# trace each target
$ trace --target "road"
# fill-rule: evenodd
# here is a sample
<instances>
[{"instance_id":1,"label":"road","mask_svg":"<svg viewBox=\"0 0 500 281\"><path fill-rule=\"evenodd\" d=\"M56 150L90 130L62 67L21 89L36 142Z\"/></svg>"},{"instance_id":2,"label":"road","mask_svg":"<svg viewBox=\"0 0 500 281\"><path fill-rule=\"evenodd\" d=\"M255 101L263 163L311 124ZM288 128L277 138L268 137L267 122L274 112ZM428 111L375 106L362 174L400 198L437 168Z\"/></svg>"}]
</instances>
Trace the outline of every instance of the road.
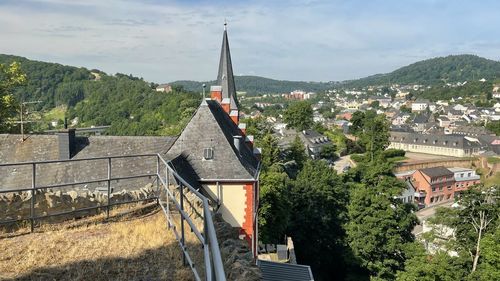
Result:
<instances>
[{"instance_id":1,"label":"road","mask_svg":"<svg viewBox=\"0 0 500 281\"><path fill-rule=\"evenodd\" d=\"M354 167L356 166L354 162L350 160L350 155L346 155L341 157L337 160L334 163L334 169L338 172L336 173L341 174L345 171L343 171L344 167L348 166L350 167Z\"/></svg>"}]
</instances>

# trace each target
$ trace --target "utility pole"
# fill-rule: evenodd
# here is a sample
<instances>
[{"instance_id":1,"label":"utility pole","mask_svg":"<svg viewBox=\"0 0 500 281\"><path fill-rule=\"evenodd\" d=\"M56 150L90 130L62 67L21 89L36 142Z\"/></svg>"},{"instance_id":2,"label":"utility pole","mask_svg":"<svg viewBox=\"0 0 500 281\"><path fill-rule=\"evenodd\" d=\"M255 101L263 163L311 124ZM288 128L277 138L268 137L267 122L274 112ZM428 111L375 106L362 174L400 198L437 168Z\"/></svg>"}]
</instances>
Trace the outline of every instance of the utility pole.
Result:
<instances>
[{"instance_id":1,"label":"utility pole","mask_svg":"<svg viewBox=\"0 0 500 281\"><path fill-rule=\"evenodd\" d=\"M25 141L24 132L23 112L23 106L27 105L28 104L32 104L41 103L41 101L32 101L30 102L21 102L20 107L20 125L21 133L22 137L21 142L23 142Z\"/></svg>"}]
</instances>

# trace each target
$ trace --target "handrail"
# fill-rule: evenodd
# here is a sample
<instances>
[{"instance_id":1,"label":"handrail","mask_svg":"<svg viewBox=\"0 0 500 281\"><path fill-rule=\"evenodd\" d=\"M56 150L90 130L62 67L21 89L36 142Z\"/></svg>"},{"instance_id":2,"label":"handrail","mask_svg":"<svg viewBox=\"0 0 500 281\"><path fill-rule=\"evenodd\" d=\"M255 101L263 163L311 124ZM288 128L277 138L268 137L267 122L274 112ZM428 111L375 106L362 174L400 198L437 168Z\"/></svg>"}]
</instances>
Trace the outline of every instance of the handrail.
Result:
<instances>
[{"instance_id":1,"label":"handrail","mask_svg":"<svg viewBox=\"0 0 500 281\"><path fill-rule=\"evenodd\" d=\"M159 174L160 181L166 189L167 194L173 202L181 215L181 220L185 219L188 223L195 234L203 245L204 249L205 269L206 273L205 280L212 280L212 279L225 281L226 279L219 246L211 213L210 206L208 199L196 189L194 188L175 171L163 157L158 154L160 161L164 164L166 171L166 177L170 173L179 184L181 189L185 187L202 201L203 207L204 233L203 240L198 237L199 231L190 218L181 208L181 204L178 203L168 187L167 179L165 182ZM196 277L198 275L195 268L192 267ZM181 247L183 247L183 242L181 237ZM181 200L183 200L183 196L181 192ZM181 223L181 229L184 226Z\"/></svg>"},{"instance_id":2,"label":"handrail","mask_svg":"<svg viewBox=\"0 0 500 281\"><path fill-rule=\"evenodd\" d=\"M131 203L145 201L157 200L166 216L168 227L172 229L183 253L183 259L191 268L196 280L201 280L197 271L196 266L193 262L186 248L184 234L184 219L203 246L203 253L205 268L205 280L210 280L225 281L226 279L220 250L217 238L211 210L208 198L195 189L170 166L170 161L166 161L160 154L137 154L131 155L96 157L73 159L19 162L15 163L0 163L0 167L17 166L27 165L31 166L32 178L31 188L9 189L0 190L0 193L19 192L31 192L30 217L28 218L12 219L0 221L0 224L11 223L29 219L31 222L31 229L34 230L34 222L40 219L67 214L74 214L78 212L105 208L109 215L109 208L114 205ZM108 200L107 204L39 216L35 214L35 191L41 189L54 188L92 183L98 183L100 182L107 182L108 191ZM86 161L94 161L97 160L108 160L108 178L69 183L60 183L36 186L36 169L37 165ZM158 188L156 196L143 199L120 202L109 203L110 193L110 184L112 181L138 178L142 177L156 177L157 187ZM152 173L133 175L118 177L111 177L111 159L137 158L138 157L154 157L157 159L156 168L156 173ZM184 196L182 192L183 187L188 189L194 195L201 200L203 207L203 231L199 230L196 225L183 208L183 204ZM170 214L168 201L172 201L175 207L181 216L181 236L177 231ZM180 199L181 203L177 202L176 198L169 188L169 177L172 176L179 184L181 195ZM159 184L163 185L167 195L167 202L162 202L159 190ZM165 168L163 176L160 172L160 166L162 163ZM163 203L167 204L166 209Z\"/></svg>"}]
</instances>

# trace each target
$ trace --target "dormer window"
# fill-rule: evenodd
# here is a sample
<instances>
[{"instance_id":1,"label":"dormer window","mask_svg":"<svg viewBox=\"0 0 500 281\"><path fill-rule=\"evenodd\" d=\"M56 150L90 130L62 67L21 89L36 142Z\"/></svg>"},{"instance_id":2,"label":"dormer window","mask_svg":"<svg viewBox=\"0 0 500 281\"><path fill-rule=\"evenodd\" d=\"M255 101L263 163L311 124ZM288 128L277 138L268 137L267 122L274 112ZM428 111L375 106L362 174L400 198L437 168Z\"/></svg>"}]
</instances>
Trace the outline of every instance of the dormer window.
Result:
<instances>
[{"instance_id":1,"label":"dormer window","mask_svg":"<svg viewBox=\"0 0 500 281\"><path fill-rule=\"evenodd\" d=\"M443 141L443 145L447 145L448 143L448 141Z\"/></svg>"},{"instance_id":2,"label":"dormer window","mask_svg":"<svg viewBox=\"0 0 500 281\"><path fill-rule=\"evenodd\" d=\"M437 144L437 140L435 140L434 139L433 144Z\"/></svg>"},{"instance_id":3,"label":"dormer window","mask_svg":"<svg viewBox=\"0 0 500 281\"><path fill-rule=\"evenodd\" d=\"M204 152L203 156L205 160L209 160L213 159L213 148L204 148Z\"/></svg>"},{"instance_id":4,"label":"dormer window","mask_svg":"<svg viewBox=\"0 0 500 281\"><path fill-rule=\"evenodd\" d=\"M415 138L414 140L415 144L418 140L418 138Z\"/></svg>"},{"instance_id":5,"label":"dormer window","mask_svg":"<svg viewBox=\"0 0 500 281\"><path fill-rule=\"evenodd\" d=\"M423 143L427 143L427 141L429 140L425 139L424 138Z\"/></svg>"}]
</instances>

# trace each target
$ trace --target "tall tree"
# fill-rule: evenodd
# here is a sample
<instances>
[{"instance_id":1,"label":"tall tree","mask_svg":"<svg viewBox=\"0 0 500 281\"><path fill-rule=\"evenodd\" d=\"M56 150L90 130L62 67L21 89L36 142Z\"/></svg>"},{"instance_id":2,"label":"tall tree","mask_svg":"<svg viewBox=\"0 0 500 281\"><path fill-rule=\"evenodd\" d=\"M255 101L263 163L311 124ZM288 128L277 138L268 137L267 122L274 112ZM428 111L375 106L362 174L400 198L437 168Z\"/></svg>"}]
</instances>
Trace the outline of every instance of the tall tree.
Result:
<instances>
[{"instance_id":1,"label":"tall tree","mask_svg":"<svg viewBox=\"0 0 500 281\"><path fill-rule=\"evenodd\" d=\"M285 159L288 161L294 161L296 164L298 169L301 170L308 157L306 153L305 147L301 140L299 136L297 135L294 139L289 148L285 151L286 155Z\"/></svg>"},{"instance_id":2,"label":"tall tree","mask_svg":"<svg viewBox=\"0 0 500 281\"><path fill-rule=\"evenodd\" d=\"M347 192L342 183L341 178L334 173L324 161L317 161L309 160L304 165L293 185L291 196L292 206L291 210L290 225L288 232L294 240L298 262L311 265L316 279L321 280L342 280L345 272L344 262L345 244L345 233L342 226L346 219Z\"/></svg>"},{"instance_id":3,"label":"tall tree","mask_svg":"<svg viewBox=\"0 0 500 281\"><path fill-rule=\"evenodd\" d=\"M414 241L414 237L411 232L417 223L417 219L413 212L414 208L413 204L407 204L396 198L403 190L405 184L390 175L390 167L384 163L370 163L370 165L361 165L356 168L359 174L362 169L358 183L351 184L350 201L348 208L349 219L346 226L348 242L354 254L361 262L361 266L367 270L372 278L380 278L384 280L393 280L397 271L402 269L406 258L404 250L407 244Z\"/></svg>"},{"instance_id":4,"label":"tall tree","mask_svg":"<svg viewBox=\"0 0 500 281\"><path fill-rule=\"evenodd\" d=\"M377 155L381 153L386 149L389 144L389 124L384 115L377 115L373 118L365 116L365 120L363 123L363 132L360 136L360 141L365 147L369 157L372 162Z\"/></svg>"},{"instance_id":5,"label":"tall tree","mask_svg":"<svg viewBox=\"0 0 500 281\"><path fill-rule=\"evenodd\" d=\"M261 147L262 151L261 160L262 164L262 168L264 171L266 170L274 164L278 163L280 160L280 153L281 153L279 148L277 139L270 134L266 134L259 143Z\"/></svg>"},{"instance_id":6,"label":"tall tree","mask_svg":"<svg viewBox=\"0 0 500 281\"><path fill-rule=\"evenodd\" d=\"M289 190L290 180L287 175L283 170L281 166L275 164L266 172L262 173L260 179L259 222L259 231L260 239L263 243L270 244L285 243L284 239L289 222L290 214Z\"/></svg>"},{"instance_id":7,"label":"tall tree","mask_svg":"<svg viewBox=\"0 0 500 281\"><path fill-rule=\"evenodd\" d=\"M313 111L310 103L306 101L300 101L291 104L284 113L284 120L290 128L294 128L298 130L303 130L312 128L313 122Z\"/></svg>"},{"instance_id":8,"label":"tall tree","mask_svg":"<svg viewBox=\"0 0 500 281\"><path fill-rule=\"evenodd\" d=\"M5 122L7 118L11 117L16 113L15 106L16 102L12 92L14 88L23 84L26 83L26 75L22 72L20 68L20 64L16 62L12 62L10 65L0 64L0 130L4 129L8 126Z\"/></svg>"}]
</instances>

